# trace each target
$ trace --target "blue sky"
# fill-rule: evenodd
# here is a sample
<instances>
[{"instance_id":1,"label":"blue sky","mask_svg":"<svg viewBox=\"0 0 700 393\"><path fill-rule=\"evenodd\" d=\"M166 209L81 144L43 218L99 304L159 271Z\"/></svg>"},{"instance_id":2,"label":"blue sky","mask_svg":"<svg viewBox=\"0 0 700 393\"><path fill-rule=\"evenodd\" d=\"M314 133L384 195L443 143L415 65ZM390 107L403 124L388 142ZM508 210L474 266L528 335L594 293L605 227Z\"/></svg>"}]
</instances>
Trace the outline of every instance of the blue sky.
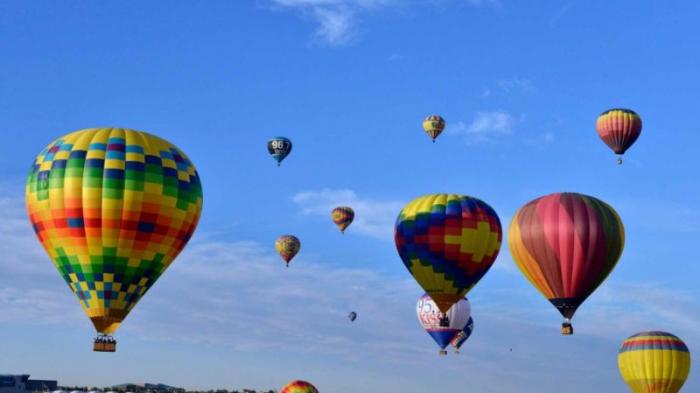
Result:
<instances>
[{"instance_id":1,"label":"blue sky","mask_svg":"<svg viewBox=\"0 0 700 393\"><path fill-rule=\"evenodd\" d=\"M56 379L65 384L107 385L131 381L161 382L193 388L278 388L291 379L309 379L324 393L376 392L401 393L464 389L486 393L625 392L616 364L617 347L626 336L647 329L669 330L682 337L694 352L700 351L696 239L700 233L698 161L692 149L700 143L696 115L700 48L697 44L700 5L693 2L609 1L405 0L292 0L79 2L38 0L32 2L0 1L0 168L0 338L3 343L0 370ZM91 353L92 326L32 234L23 206L23 180L35 155L53 139L70 131L97 126L129 127L156 133L181 147L197 166L204 186L204 211L199 227L189 246L132 313L118 333L119 351L113 355ZM627 242L619 267L576 314L574 337L559 336L560 315L519 274L505 246L494 267L470 294L476 331L460 356L437 357L434 342L420 329L413 309L421 291L401 264L392 240L393 221L404 203L429 192L454 192L477 196L495 207L505 227L518 207L539 196L558 191L574 191L596 196L615 206L626 226ZM643 117L644 131L621 168L593 130L598 113L615 106L632 107ZM272 248L276 236L295 233L304 245L289 269L285 269ZM294 151L279 169L266 153L266 138L280 134L293 139ZM357 220L342 237L328 218L332 206L348 203L356 208ZM435 112L447 118L448 128L434 145L420 128L422 118ZM700 390L700 369L695 365L684 391ZM360 315L353 326L344 318L351 309Z\"/></svg>"}]
</instances>

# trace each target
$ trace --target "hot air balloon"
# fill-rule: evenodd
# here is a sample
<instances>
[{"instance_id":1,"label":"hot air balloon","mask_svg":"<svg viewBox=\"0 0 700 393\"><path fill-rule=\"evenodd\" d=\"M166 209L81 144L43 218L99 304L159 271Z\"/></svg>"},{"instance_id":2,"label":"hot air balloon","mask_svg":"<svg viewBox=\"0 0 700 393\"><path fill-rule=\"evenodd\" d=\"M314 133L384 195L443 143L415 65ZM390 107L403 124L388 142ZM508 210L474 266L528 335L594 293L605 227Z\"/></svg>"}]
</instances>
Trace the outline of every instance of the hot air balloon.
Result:
<instances>
[{"instance_id":1,"label":"hot air balloon","mask_svg":"<svg viewBox=\"0 0 700 393\"><path fill-rule=\"evenodd\" d=\"M345 206L341 206L333 209L331 215L333 221L339 228L342 234L344 231L352 222L354 218L354 212L352 208Z\"/></svg>"},{"instance_id":2,"label":"hot air balloon","mask_svg":"<svg viewBox=\"0 0 700 393\"><path fill-rule=\"evenodd\" d=\"M598 118L596 122L596 130L601 139L618 155L618 164L622 164L622 156L628 148L632 146L639 136L642 129L642 121L640 116L632 110L627 109L615 108L603 112Z\"/></svg>"},{"instance_id":3,"label":"hot air balloon","mask_svg":"<svg viewBox=\"0 0 700 393\"><path fill-rule=\"evenodd\" d=\"M292 141L285 137L277 136L279 137L274 137L268 140L267 144L268 152L276 161L279 167L284 159L289 155L292 149Z\"/></svg>"},{"instance_id":4,"label":"hot air balloon","mask_svg":"<svg viewBox=\"0 0 700 393\"><path fill-rule=\"evenodd\" d=\"M286 263L287 268L291 261L300 250L301 244L298 238L292 235L283 235L278 238L275 243L275 249Z\"/></svg>"},{"instance_id":5,"label":"hot air balloon","mask_svg":"<svg viewBox=\"0 0 700 393\"><path fill-rule=\"evenodd\" d=\"M441 116L437 115L431 115L424 119L422 125L424 130L432 140L433 144L436 138L442 133L446 125L445 120Z\"/></svg>"},{"instance_id":6,"label":"hot air balloon","mask_svg":"<svg viewBox=\"0 0 700 393\"><path fill-rule=\"evenodd\" d=\"M289 383L283 387L280 391L280 393L319 393L317 389L310 383L305 381L300 380L296 380Z\"/></svg>"},{"instance_id":7,"label":"hot air balloon","mask_svg":"<svg viewBox=\"0 0 700 393\"><path fill-rule=\"evenodd\" d=\"M429 335L433 338L440 348L439 354L446 355L445 349L450 343L467 325L470 318L470 312L471 310L469 301L465 298L452 305L447 313L449 321L448 326L442 326L441 319L443 318L442 313L435 303L428 294L425 294L418 299L416 307L416 311L419 322Z\"/></svg>"},{"instance_id":8,"label":"hot air balloon","mask_svg":"<svg viewBox=\"0 0 700 393\"><path fill-rule=\"evenodd\" d=\"M605 279L613 269L621 255L624 245L624 227L617 213L606 203L593 197L575 193L555 193L534 200L521 207L513 218L509 230L508 242L514 260L527 279L556 307L565 318L562 328L562 334L573 334L573 328L570 321L577 309Z\"/></svg>"},{"instance_id":9,"label":"hot air balloon","mask_svg":"<svg viewBox=\"0 0 700 393\"><path fill-rule=\"evenodd\" d=\"M351 322L353 322L355 321L357 317L357 313L353 311L349 313L348 318L349 318Z\"/></svg>"},{"instance_id":10,"label":"hot air balloon","mask_svg":"<svg viewBox=\"0 0 700 393\"><path fill-rule=\"evenodd\" d=\"M483 276L496 260L501 244L502 234L500 221L495 211L486 203L476 198L454 194L432 194L417 198L405 206L400 212L395 225L395 241L398 252L406 267L420 285L435 302L442 312L446 313L453 304L464 298L467 293Z\"/></svg>"},{"instance_id":11,"label":"hot air balloon","mask_svg":"<svg viewBox=\"0 0 700 393\"><path fill-rule=\"evenodd\" d=\"M681 339L670 333L655 331L639 333L630 337L624 341L618 355L618 365L622 377L634 393L678 393L689 375L691 362L689 350Z\"/></svg>"},{"instance_id":12,"label":"hot air balloon","mask_svg":"<svg viewBox=\"0 0 700 393\"><path fill-rule=\"evenodd\" d=\"M473 319L471 316L463 330L458 333L452 340L449 344L455 349L455 353L459 353L461 347L471 335L473 331L474 325Z\"/></svg>"},{"instance_id":13,"label":"hot air balloon","mask_svg":"<svg viewBox=\"0 0 700 393\"><path fill-rule=\"evenodd\" d=\"M198 223L203 201L200 179L194 166L183 152L168 142L145 132L116 128L92 128L71 133L53 141L36 158L31 168L26 185L26 204L30 221L37 236L59 272L74 293L99 334L93 350L114 352L117 343L111 336L142 297L163 273L189 241Z\"/></svg>"}]
</instances>

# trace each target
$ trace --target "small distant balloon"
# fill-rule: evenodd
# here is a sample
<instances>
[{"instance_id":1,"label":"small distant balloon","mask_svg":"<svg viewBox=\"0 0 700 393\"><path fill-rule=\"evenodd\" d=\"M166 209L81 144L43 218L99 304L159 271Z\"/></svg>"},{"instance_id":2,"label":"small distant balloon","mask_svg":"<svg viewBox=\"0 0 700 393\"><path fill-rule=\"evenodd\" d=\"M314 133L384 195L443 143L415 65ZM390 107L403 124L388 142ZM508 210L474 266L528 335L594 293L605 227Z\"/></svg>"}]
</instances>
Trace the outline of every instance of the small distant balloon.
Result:
<instances>
[{"instance_id":1,"label":"small distant balloon","mask_svg":"<svg viewBox=\"0 0 700 393\"><path fill-rule=\"evenodd\" d=\"M348 316L348 318L349 318L351 322L353 322L355 321L357 317L357 313L355 312L350 312Z\"/></svg>"},{"instance_id":2,"label":"small distant balloon","mask_svg":"<svg viewBox=\"0 0 700 393\"><path fill-rule=\"evenodd\" d=\"M422 123L424 131L425 131L434 143L436 138L442 133L446 125L445 120L441 116L437 115L431 115L424 119L423 123Z\"/></svg>"},{"instance_id":3,"label":"small distant balloon","mask_svg":"<svg viewBox=\"0 0 700 393\"><path fill-rule=\"evenodd\" d=\"M418 319L422 326L438 345L441 349L439 353L444 356L447 353L445 349L459 333L463 331L467 325L470 319L470 312L471 308L468 300L463 298L450 307L447 313L443 314L430 296L426 293L417 300L416 311ZM443 321L446 316L448 322L445 327Z\"/></svg>"},{"instance_id":4,"label":"small distant balloon","mask_svg":"<svg viewBox=\"0 0 700 393\"><path fill-rule=\"evenodd\" d=\"M269 139L267 143L268 152L276 161L279 166L284 159L289 155L292 150L292 142L288 138L279 136Z\"/></svg>"},{"instance_id":5,"label":"small distant balloon","mask_svg":"<svg viewBox=\"0 0 700 393\"><path fill-rule=\"evenodd\" d=\"M605 111L601 114L596 121L596 130L601 139L618 155L618 164L622 164L622 155L631 147L641 134L642 126L642 121L640 116L635 112L628 109L616 108Z\"/></svg>"},{"instance_id":6,"label":"small distant balloon","mask_svg":"<svg viewBox=\"0 0 700 393\"><path fill-rule=\"evenodd\" d=\"M345 206L340 206L333 209L331 215L332 220L340 230L343 234L345 230L353 221L355 214L352 208Z\"/></svg>"},{"instance_id":7,"label":"small distant balloon","mask_svg":"<svg viewBox=\"0 0 700 393\"><path fill-rule=\"evenodd\" d=\"M296 256L300 249L301 245L300 240L296 236L290 235L283 235L278 238L275 243L275 248L288 267L292 259Z\"/></svg>"},{"instance_id":8,"label":"small distant balloon","mask_svg":"<svg viewBox=\"0 0 700 393\"><path fill-rule=\"evenodd\" d=\"M301 380L296 380L289 383L283 387L280 391L280 393L319 393L315 386L308 382Z\"/></svg>"}]
</instances>

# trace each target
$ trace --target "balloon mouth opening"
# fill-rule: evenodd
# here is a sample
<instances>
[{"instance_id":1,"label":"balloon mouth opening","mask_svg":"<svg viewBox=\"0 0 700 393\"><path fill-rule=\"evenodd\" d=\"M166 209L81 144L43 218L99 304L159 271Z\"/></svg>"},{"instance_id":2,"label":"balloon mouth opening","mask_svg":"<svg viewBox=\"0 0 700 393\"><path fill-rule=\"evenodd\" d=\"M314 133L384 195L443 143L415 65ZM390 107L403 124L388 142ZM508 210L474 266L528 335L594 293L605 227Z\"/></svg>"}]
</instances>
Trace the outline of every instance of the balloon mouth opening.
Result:
<instances>
[{"instance_id":1,"label":"balloon mouth opening","mask_svg":"<svg viewBox=\"0 0 700 393\"><path fill-rule=\"evenodd\" d=\"M109 335L114 334L119 327L122 321L126 316L127 311L118 309L109 309L105 310L101 309L88 309L87 312L88 316L92 322L97 332L102 335Z\"/></svg>"},{"instance_id":2,"label":"balloon mouth opening","mask_svg":"<svg viewBox=\"0 0 700 393\"><path fill-rule=\"evenodd\" d=\"M107 335L99 334L95 339L93 345L93 351L98 352L116 352L116 346L117 342L111 335Z\"/></svg>"}]
</instances>

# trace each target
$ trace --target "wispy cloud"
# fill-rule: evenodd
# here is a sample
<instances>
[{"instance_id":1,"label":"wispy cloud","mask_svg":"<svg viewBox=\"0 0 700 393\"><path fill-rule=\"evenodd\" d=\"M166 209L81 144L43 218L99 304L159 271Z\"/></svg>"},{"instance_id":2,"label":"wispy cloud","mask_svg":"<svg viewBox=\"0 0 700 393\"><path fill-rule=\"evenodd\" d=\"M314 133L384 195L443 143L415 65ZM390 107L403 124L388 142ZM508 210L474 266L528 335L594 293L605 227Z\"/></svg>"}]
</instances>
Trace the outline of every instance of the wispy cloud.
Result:
<instances>
[{"instance_id":1,"label":"wispy cloud","mask_svg":"<svg viewBox=\"0 0 700 393\"><path fill-rule=\"evenodd\" d=\"M332 45L339 45L347 43L355 36L356 14L387 5L392 0L272 0L273 3L278 6L298 11L316 21L318 25L314 34L316 39L320 42Z\"/></svg>"},{"instance_id":2,"label":"wispy cloud","mask_svg":"<svg viewBox=\"0 0 700 393\"><path fill-rule=\"evenodd\" d=\"M399 314L385 313L386 309L402 308L403 299L416 297L419 291L409 277L390 286L385 285L387 278L369 270L336 268L325 262L299 258L290 269L285 269L271 249L252 242L229 242L224 241L192 244L156 289L159 293L141 304L141 311L134 315L130 329L135 330L141 335L154 340L185 340L205 344L227 345L241 351L273 350L286 346L290 351L336 353L349 356L388 349L398 357L417 352L407 344L414 321ZM385 348L386 338L381 326L394 326L406 332L392 333L393 339ZM362 342L354 342L347 329L351 328L363 336ZM360 317L352 326L347 318L349 311L356 311ZM178 295L188 293L186 299Z\"/></svg>"},{"instance_id":3,"label":"wispy cloud","mask_svg":"<svg viewBox=\"0 0 700 393\"><path fill-rule=\"evenodd\" d=\"M603 337L617 336L623 338L639 331L650 330L665 330L673 332L694 343L700 341L700 335L697 331L697 327L700 323L700 307L697 303L698 292L672 288L671 282L647 282L643 283L631 282L621 282L602 286L580 311L582 323L597 327L590 332Z\"/></svg>"},{"instance_id":4,"label":"wispy cloud","mask_svg":"<svg viewBox=\"0 0 700 393\"><path fill-rule=\"evenodd\" d=\"M481 92L480 96L483 98L487 98L498 93L503 95L526 94L536 91L533 82L529 79L523 78L515 76L517 77L498 79L492 86L484 87Z\"/></svg>"},{"instance_id":5,"label":"wispy cloud","mask_svg":"<svg viewBox=\"0 0 700 393\"><path fill-rule=\"evenodd\" d=\"M405 4L399 0L271 0L274 5L299 12L308 17L312 18L318 25L314 33L315 38L319 42L331 45L341 45L350 42L356 37L359 15L375 10ZM466 4L473 7L490 6L500 9L501 5L500 0L463 0Z\"/></svg>"},{"instance_id":6,"label":"wispy cloud","mask_svg":"<svg viewBox=\"0 0 700 393\"><path fill-rule=\"evenodd\" d=\"M341 267L320 257L300 256L288 270L282 266L273 250L256 242L224 240L197 233L191 243L134 310L120 331L120 338L136 337L151 342L194 343L196 347L228 348L239 354L266 353L278 356L317 355L358 364L370 363L381 375L395 367L412 372L450 373L464 372L464 362L469 362L467 375L476 391L504 393L554 391L563 384L570 384L572 393L585 393L589 386L579 383L586 375L603 375L606 381L617 381L616 371L599 359L607 359L623 338L637 330L666 327L682 336L690 346L697 345L696 327L700 322L696 293L668 289L664 284L630 284L604 285L577 315L578 340L562 340L557 332L558 314L533 290L520 294L520 289L491 287L479 289L472 299L476 329L462 356L435 363L435 346L418 325L412 308L421 291L408 274L395 277L367 269ZM89 324L73 295L54 270L24 219L21 198L4 198L0 204L0 249L4 252L0 264L0 320L4 324L60 325L88 330ZM384 224L368 223L368 228L390 228L401 202L363 200L350 190L324 190L297 194L303 213L328 215L328 207L338 203L378 205L388 221ZM352 325L346 318L349 311L358 311L359 319ZM419 379L410 383L424 390L430 387ZM381 391L402 391L400 386Z\"/></svg>"},{"instance_id":7,"label":"wispy cloud","mask_svg":"<svg viewBox=\"0 0 700 393\"><path fill-rule=\"evenodd\" d=\"M321 189L323 190L307 191L298 193L291 198L301 209L302 214L321 216L328 220L333 208L343 205L351 206L355 212L355 219L348 233L357 233L387 241L393 241L393 227L395 219L404 205L404 202L388 200L377 200L359 197L353 190L341 189Z\"/></svg>"},{"instance_id":8,"label":"wispy cloud","mask_svg":"<svg viewBox=\"0 0 700 393\"><path fill-rule=\"evenodd\" d=\"M530 80L517 77L505 79L499 79L496 83L499 88L505 93L514 93L512 92L525 93L531 92L534 90L534 86Z\"/></svg>"},{"instance_id":9,"label":"wispy cloud","mask_svg":"<svg viewBox=\"0 0 700 393\"><path fill-rule=\"evenodd\" d=\"M448 132L453 135L459 135L465 137L466 141L471 144L486 143L493 143L512 134L516 125L521 119L503 110L497 110L488 112L477 112L470 123L458 122L453 126L448 128Z\"/></svg>"}]
</instances>

